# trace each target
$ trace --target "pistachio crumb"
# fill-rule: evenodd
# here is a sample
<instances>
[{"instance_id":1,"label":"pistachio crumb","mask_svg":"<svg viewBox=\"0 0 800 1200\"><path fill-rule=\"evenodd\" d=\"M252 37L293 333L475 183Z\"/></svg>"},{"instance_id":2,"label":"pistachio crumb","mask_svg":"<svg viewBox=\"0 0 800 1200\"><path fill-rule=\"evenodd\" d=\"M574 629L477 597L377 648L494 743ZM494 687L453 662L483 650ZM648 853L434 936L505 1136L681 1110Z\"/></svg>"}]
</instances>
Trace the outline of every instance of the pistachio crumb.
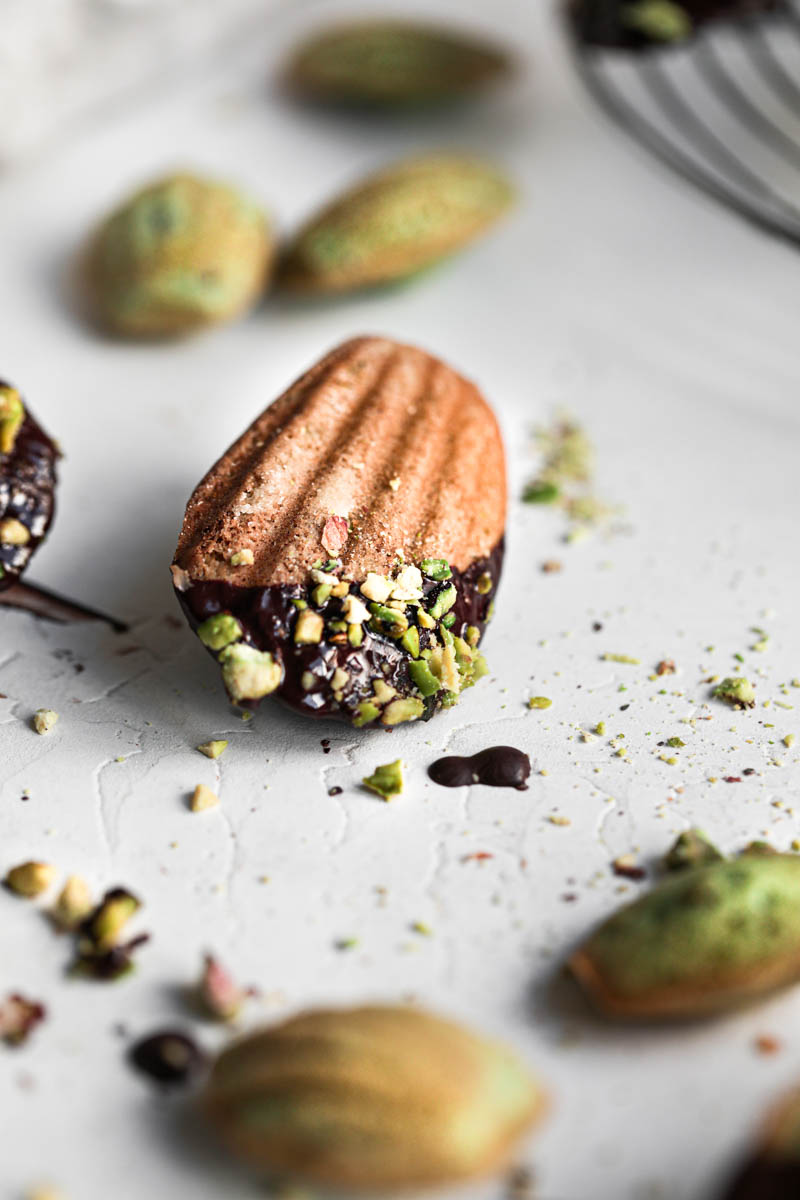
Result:
<instances>
[{"instance_id":1,"label":"pistachio crumb","mask_svg":"<svg viewBox=\"0 0 800 1200\"><path fill-rule=\"evenodd\" d=\"M602 660L617 663L633 665L640 665L640 659L633 656L623 654L611 653L606 652L601 656Z\"/></svg>"},{"instance_id":2,"label":"pistachio crumb","mask_svg":"<svg viewBox=\"0 0 800 1200\"><path fill-rule=\"evenodd\" d=\"M233 552L230 557L230 564L235 567L246 565L253 565L255 560L252 549L246 548Z\"/></svg>"},{"instance_id":3,"label":"pistachio crumb","mask_svg":"<svg viewBox=\"0 0 800 1200\"><path fill-rule=\"evenodd\" d=\"M541 710L550 708L552 704L552 699L542 696L535 696L530 698L527 703L529 709L539 709Z\"/></svg>"},{"instance_id":4,"label":"pistachio crumb","mask_svg":"<svg viewBox=\"0 0 800 1200\"><path fill-rule=\"evenodd\" d=\"M211 759L216 759L220 757L229 744L228 740L212 740L197 746L196 749L205 756Z\"/></svg>"},{"instance_id":5,"label":"pistachio crumb","mask_svg":"<svg viewBox=\"0 0 800 1200\"><path fill-rule=\"evenodd\" d=\"M362 782L364 786L387 801L402 793L403 787L403 767L402 760L398 759L391 763L378 766L372 775L363 778Z\"/></svg>"},{"instance_id":6,"label":"pistachio crumb","mask_svg":"<svg viewBox=\"0 0 800 1200\"><path fill-rule=\"evenodd\" d=\"M198 784L195 788L190 801L190 807L192 812L200 812L208 810L219 805L219 797L206 784Z\"/></svg>"},{"instance_id":7,"label":"pistachio crumb","mask_svg":"<svg viewBox=\"0 0 800 1200\"><path fill-rule=\"evenodd\" d=\"M10 869L6 874L4 882L7 888L19 896L26 898L35 898L48 889L55 880L56 868L50 864L36 861L28 861Z\"/></svg>"},{"instance_id":8,"label":"pistachio crumb","mask_svg":"<svg viewBox=\"0 0 800 1200\"><path fill-rule=\"evenodd\" d=\"M33 729L40 735L44 735L50 732L55 726L59 719L59 715L55 710L42 708L36 711L33 718Z\"/></svg>"}]
</instances>

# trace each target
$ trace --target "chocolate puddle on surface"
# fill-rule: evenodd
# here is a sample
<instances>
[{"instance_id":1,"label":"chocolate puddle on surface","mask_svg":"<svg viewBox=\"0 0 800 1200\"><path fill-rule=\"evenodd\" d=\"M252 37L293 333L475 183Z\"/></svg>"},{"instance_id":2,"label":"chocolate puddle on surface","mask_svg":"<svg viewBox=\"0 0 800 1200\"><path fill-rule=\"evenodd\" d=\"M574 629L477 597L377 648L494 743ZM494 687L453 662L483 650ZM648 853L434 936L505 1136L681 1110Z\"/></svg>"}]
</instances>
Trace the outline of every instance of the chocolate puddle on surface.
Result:
<instances>
[{"instance_id":1,"label":"chocolate puddle on surface","mask_svg":"<svg viewBox=\"0 0 800 1200\"><path fill-rule=\"evenodd\" d=\"M526 791L531 770L530 758L523 752L510 746L495 746L483 750L470 757L450 756L439 759L429 766L428 775L434 782L446 787L456 787L469 786L477 783L494 787L507 787Z\"/></svg>"}]
</instances>

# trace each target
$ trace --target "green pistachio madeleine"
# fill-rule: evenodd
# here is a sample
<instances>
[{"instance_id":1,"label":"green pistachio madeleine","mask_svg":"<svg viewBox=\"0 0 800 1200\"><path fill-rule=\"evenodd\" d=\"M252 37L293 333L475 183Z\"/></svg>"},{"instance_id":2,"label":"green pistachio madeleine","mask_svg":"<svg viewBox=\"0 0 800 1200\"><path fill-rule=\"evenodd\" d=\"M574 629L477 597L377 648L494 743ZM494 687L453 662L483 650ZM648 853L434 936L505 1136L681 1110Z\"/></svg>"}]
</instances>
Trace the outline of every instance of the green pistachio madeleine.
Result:
<instances>
[{"instance_id":1,"label":"green pistachio madeleine","mask_svg":"<svg viewBox=\"0 0 800 1200\"><path fill-rule=\"evenodd\" d=\"M621 1018L692 1017L728 1008L765 992L800 979L800 857L779 854L725 860L676 872L647 895L612 915L570 959L570 969L602 1011Z\"/></svg>"},{"instance_id":2,"label":"green pistachio madeleine","mask_svg":"<svg viewBox=\"0 0 800 1200\"><path fill-rule=\"evenodd\" d=\"M108 217L96 231L89 246L85 273L91 307L98 322L113 332L128 336L155 337L181 335L210 324L232 319L252 306L263 292L269 278L274 252L274 236L264 215L251 200L227 185L186 175L174 175L143 188Z\"/></svg>"},{"instance_id":3,"label":"green pistachio madeleine","mask_svg":"<svg viewBox=\"0 0 800 1200\"><path fill-rule=\"evenodd\" d=\"M215 1062L205 1095L205 1110L224 1141L236 1153L260 1168L296 1173L325 1186L381 1190L435 1185L480 1176L504 1165L517 1137L539 1117L545 1105L544 1091L511 1052L452 1023L409 1007L376 1006L351 1009L311 1011L234 1043Z\"/></svg>"},{"instance_id":4,"label":"green pistachio madeleine","mask_svg":"<svg viewBox=\"0 0 800 1200\"><path fill-rule=\"evenodd\" d=\"M511 64L504 52L458 32L392 21L377 20L332 28L309 38L295 52L287 73L288 87L302 97L329 103L355 104L370 107L405 107L446 101L470 94L508 73Z\"/></svg>"},{"instance_id":5,"label":"green pistachio madeleine","mask_svg":"<svg viewBox=\"0 0 800 1200\"><path fill-rule=\"evenodd\" d=\"M289 290L315 294L336 293L389 284L411 276L460 249L487 230L509 208L514 194L508 179L491 165L464 156L439 154L405 161L387 168L352 189L311 220L290 245L280 271L280 280Z\"/></svg>"}]
</instances>

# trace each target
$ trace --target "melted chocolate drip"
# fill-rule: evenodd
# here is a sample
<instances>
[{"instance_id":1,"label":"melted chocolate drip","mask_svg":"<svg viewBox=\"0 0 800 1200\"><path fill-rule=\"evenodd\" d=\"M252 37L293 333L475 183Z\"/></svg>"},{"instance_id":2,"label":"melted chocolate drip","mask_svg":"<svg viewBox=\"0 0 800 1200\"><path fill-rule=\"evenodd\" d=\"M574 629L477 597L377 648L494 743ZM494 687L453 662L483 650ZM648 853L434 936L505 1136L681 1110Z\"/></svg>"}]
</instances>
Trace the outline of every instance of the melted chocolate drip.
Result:
<instances>
[{"instance_id":1,"label":"melted chocolate drip","mask_svg":"<svg viewBox=\"0 0 800 1200\"><path fill-rule=\"evenodd\" d=\"M30 539L24 547L0 543L0 592L16 582L46 534L54 514L54 494L56 482L56 463L59 453L54 443L38 424L26 408L25 418L15 437L13 448L8 454L0 454L0 520L13 518L21 522L30 532Z\"/></svg>"},{"instance_id":2,"label":"melted chocolate drip","mask_svg":"<svg viewBox=\"0 0 800 1200\"><path fill-rule=\"evenodd\" d=\"M525 791L531 768L529 757L518 749L507 746L496 746L481 751L470 757L449 756L439 759L428 768L428 775L435 782L446 787L462 787L477 783L495 787L509 787Z\"/></svg>"},{"instance_id":3,"label":"melted chocolate drip","mask_svg":"<svg viewBox=\"0 0 800 1200\"><path fill-rule=\"evenodd\" d=\"M168 1030L152 1034L134 1044L128 1052L129 1061L138 1071L164 1086L179 1086L188 1084L205 1067L206 1055L193 1039L179 1031Z\"/></svg>"},{"instance_id":4,"label":"melted chocolate drip","mask_svg":"<svg viewBox=\"0 0 800 1200\"><path fill-rule=\"evenodd\" d=\"M757 1159L746 1167L736 1180L730 1190L725 1193L724 1200L796 1200L800 1195L800 1161L770 1159L765 1156Z\"/></svg>"},{"instance_id":5,"label":"melted chocolate drip","mask_svg":"<svg viewBox=\"0 0 800 1200\"><path fill-rule=\"evenodd\" d=\"M625 19L625 10L630 9L636 0L572 0L568 5L568 14L579 40L590 45L638 50L658 47L667 47L669 43L648 37L645 33L632 27ZM759 13L776 12L786 7L784 0L679 0L679 5L689 16L695 29L710 21L748 17Z\"/></svg>"},{"instance_id":6,"label":"melted chocolate drip","mask_svg":"<svg viewBox=\"0 0 800 1200\"><path fill-rule=\"evenodd\" d=\"M338 642L325 639L315 645L298 645L293 641L292 626L297 614L292 600L305 598L305 584L247 588L220 581L194 583L187 591L176 594L193 630L209 617L222 612L233 614L243 626L245 641L261 650L268 650L283 667L285 675L276 695L289 706L308 716L348 719L359 701L372 699L372 681L381 679L404 695L414 692L408 669L409 655L396 640L363 626L364 638L360 647L351 647L344 634ZM501 539L487 558L479 559L463 572L452 569L452 578L440 583L425 578L423 589L427 601L433 594L453 584L457 591L451 633L462 637L470 624L478 628L482 638L502 568L505 542ZM338 666L348 673L341 705L333 697L329 680ZM335 619L341 614L341 599L330 598L322 610L326 620ZM424 719L430 718L441 702L435 696L426 701ZM488 593L477 590L479 578L490 574L493 585ZM301 680L308 672L315 680L308 689ZM247 707L255 707L255 702L247 702Z\"/></svg>"}]
</instances>

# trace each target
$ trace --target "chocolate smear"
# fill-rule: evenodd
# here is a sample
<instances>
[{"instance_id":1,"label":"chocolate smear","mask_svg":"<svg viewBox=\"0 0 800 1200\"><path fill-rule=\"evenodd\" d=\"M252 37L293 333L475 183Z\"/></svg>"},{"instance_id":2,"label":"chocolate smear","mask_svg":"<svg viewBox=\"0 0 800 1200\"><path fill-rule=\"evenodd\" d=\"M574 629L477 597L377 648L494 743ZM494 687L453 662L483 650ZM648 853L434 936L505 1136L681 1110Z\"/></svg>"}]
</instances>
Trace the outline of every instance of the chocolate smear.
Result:
<instances>
[{"instance_id":1,"label":"chocolate smear","mask_svg":"<svg viewBox=\"0 0 800 1200\"><path fill-rule=\"evenodd\" d=\"M497 746L485 749L470 757L449 756L439 759L428 768L428 775L435 782L446 787L462 787L478 783L494 787L508 787L525 791L531 769L530 758L523 752L510 746Z\"/></svg>"}]
</instances>

